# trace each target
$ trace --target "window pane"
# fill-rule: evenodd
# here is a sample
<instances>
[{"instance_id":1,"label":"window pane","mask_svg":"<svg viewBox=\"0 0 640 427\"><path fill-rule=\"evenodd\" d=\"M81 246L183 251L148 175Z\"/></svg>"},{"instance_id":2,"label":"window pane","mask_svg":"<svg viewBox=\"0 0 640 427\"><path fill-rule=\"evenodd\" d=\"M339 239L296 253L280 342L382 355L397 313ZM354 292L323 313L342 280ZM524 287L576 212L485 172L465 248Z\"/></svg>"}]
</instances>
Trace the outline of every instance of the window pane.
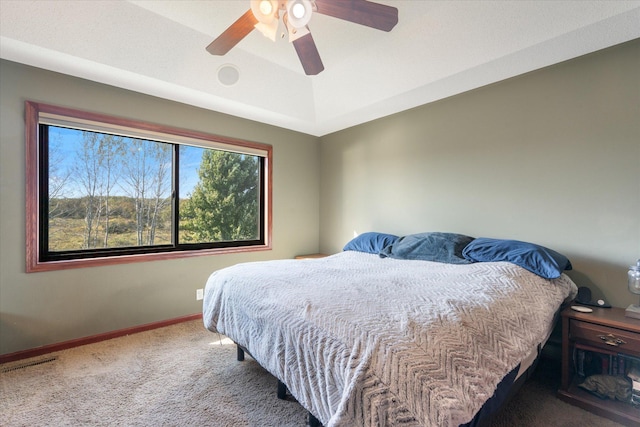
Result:
<instances>
[{"instance_id":1,"label":"window pane","mask_svg":"<svg viewBox=\"0 0 640 427\"><path fill-rule=\"evenodd\" d=\"M171 194L172 148L170 144L95 132L49 126L48 163L48 251L52 252L163 245L172 244L171 229Z\"/></svg>"},{"instance_id":2,"label":"window pane","mask_svg":"<svg viewBox=\"0 0 640 427\"><path fill-rule=\"evenodd\" d=\"M228 242L256 240L260 238L260 157L246 154L182 145L180 151L179 183L180 187L179 228L179 243L183 244Z\"/></svg>"},{"instance_id":3,"label":"window pane","mask_svg":"<svg viewBox=\"0 0 640 427\"><path fill-rule=\"evenodd\" d=\"M35 272L195 256L271 249L271 177L272 147L268 145L117 117L26 101L25 106L26 130L26 272Z\"/></svg>"}]
</instances>

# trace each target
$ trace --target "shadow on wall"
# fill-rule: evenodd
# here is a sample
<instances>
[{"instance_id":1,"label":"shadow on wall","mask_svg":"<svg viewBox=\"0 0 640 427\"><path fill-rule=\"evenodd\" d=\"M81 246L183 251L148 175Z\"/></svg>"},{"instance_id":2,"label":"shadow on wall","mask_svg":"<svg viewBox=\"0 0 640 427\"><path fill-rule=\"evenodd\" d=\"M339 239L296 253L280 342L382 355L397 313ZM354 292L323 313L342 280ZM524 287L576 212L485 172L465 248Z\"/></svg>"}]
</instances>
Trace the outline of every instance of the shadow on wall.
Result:
<instances>
[{"instance_id":1,"label":"shadow on wall","mask_svg":"<svg viewBox=\"0 0 640 427\"><path fill-rule=\"evenodd\" d=\"M590 289L592 294L592 301L596 301L601 298L613 306L626 308L630 303L637 303L637 297L629 292L627 286L627 277L628 265L624 264L615 264L596 259L576 257L570 257L574 270L564 271L574 282L579 287L585 286Z\"/></svg>"}]
</instances>

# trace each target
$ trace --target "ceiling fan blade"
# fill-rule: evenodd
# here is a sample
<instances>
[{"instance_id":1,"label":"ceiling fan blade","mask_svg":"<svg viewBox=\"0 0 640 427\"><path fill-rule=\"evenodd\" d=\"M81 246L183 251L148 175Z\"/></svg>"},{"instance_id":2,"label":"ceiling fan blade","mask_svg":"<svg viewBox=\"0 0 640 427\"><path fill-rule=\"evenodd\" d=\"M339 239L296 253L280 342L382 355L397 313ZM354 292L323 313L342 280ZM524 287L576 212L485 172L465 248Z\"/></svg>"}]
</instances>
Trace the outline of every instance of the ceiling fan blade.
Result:
<instances>
[{"instance_id":1,"label":"ceiling fan blade","mask_svg":"<svg viewBox=\"0 0 640 427\"><path fill-rule=\"evenodd\" d=\"M300 60L306 75L316 75L323 71L324 67L311 33L309 33L293 41L294 47Z\"/></svg>"},{"instance_id":2,"label":"ceiling fan blade","mask_svg":"<svg viewBox=\"0 0 640 427\"><path fill-rule=\"evenodd\" d=\"M364 0L315 0L318 13L345 20L388 32L398 23L398 12L397 8Z\"/></svg>"},{"instance_id":3,"label":"ceiling fan blade","mask_svg":"<svg viewBox=\"0 0 640 427\"><path fill-rule=\"evenodd\" d=\"M250 8L249 10L238 19L210 44L205 48L211 55L223 55L225 54L253 30L258 21Z\"/></svg>"}]
</instances>

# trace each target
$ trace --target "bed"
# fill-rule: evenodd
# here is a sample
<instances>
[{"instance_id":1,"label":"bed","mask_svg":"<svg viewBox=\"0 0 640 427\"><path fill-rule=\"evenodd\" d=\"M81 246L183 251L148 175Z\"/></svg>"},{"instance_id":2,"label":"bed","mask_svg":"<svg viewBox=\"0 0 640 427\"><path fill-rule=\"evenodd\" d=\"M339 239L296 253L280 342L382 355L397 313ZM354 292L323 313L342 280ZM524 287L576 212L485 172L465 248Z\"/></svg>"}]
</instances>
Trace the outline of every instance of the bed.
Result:
<instances>
[{"instance_id":1,"label":"bed","mask_svg":"<svg viewBox=\"0 0 640 427\"><path fill-rule=\"evenodd\" d=\"M571 268L569 262L560 261L552 278L542 277L536 269L514 259L523 255L509 247L509 258L499 251L482 262L487 246L464 252L478 240L440 233L425 233L402 237L373 233L342 252L321 259L283 260L243 263L213 272L206 283L202 318L207 329L227 335L288 388L294 398L325 426L448 426L473 425L481 419L497 389L507 389L531 365L550 333L560 306L575 296L577 286L561 271Z\"/></svg>"}]
</instances>

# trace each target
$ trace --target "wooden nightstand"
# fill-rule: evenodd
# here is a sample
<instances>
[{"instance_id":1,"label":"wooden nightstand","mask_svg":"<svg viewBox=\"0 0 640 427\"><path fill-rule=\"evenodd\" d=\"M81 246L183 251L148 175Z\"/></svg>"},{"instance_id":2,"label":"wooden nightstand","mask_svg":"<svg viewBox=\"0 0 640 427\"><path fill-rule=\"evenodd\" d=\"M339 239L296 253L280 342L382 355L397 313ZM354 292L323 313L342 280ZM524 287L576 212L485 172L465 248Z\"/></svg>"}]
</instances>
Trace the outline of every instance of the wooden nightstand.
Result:
<instances>
[{"instance_id":1,"label":"wooden nightstand","mask_svg":"<svg viewBox=\"0 0 640 427\"><path fill-rule=\"evenodd\" d=\"M574 350L577 351L576 364L580 363L581 353L589 352L589 357L594 355L603 362L602 369L611 365L610 369L612 374L619 374L618 367L630 361L625 356L640 358L640 319L635 319L624 316L624 308L593 308L593 313L579 313L567 307L562 313L562 382L557 397L567 402L599 415L629 426L640 426L640 408L635 407L628 403L607 399L601 399L577 386L579 377L574 378ZM625 360L621 363L616 362L615 370L611 361L619 361L619 357Z\"/></svg>"},{"instance_id":2,"label":"wooden nightstand","mask_svg":"<svg viewBox=\"0 0 640 427\"><path fill-rule=\"evenodd\" d=\"M321 254L317 253L319 254L315 254L299 255L294 257L294 259L303 259L322 258L329 256L325 254Z\"/></svg>"}]
</instances>

